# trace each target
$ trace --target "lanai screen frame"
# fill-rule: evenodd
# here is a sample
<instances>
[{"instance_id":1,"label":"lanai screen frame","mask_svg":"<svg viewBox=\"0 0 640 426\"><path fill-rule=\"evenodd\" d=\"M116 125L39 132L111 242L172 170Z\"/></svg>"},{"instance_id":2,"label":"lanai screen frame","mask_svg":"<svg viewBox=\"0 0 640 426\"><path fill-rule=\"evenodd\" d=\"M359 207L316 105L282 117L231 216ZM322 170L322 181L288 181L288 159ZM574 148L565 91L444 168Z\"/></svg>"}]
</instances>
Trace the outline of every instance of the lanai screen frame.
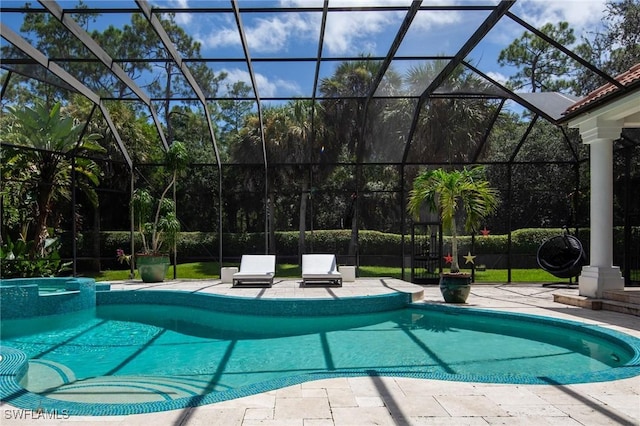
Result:
<instances>
[{"instance_id":1,"label":"lanai screen frame","mask_svg":"<svg viewBox=\"0 0 640 426\"><path fill-rule=\"evenodd\" d=\"M519 24L522 28L536 35L590 71L604 82L612 83L622 91L626 90L617 80L546 35L510 11L515 1L501 1L494 4L481 5L475 4L423 5L421 0L402 6L332 6L330 0L324 0L321 6L299 7L243 7L240 0L230 0L228 6L221 6L222 2L213 2L210 7L196 2L197 7L186 9L171 7L154 8L145 0L136 0L131 7L90 7L84 10L67 9L57 2L42 0L38 9L29 9L29 12L47 13L59 20L62 26L81 42L94 57L86 62L100 62L112 72L115 77L127 86L136 99L147 107L165 150L169 143L153 104L158 101L199 102L203 107L218 171L218 203L222 206L222 163L212 121L207 108L208 103L227 99L223 97L207 97L189 70L189 64L196 62L243 62L249 71L253 95L243 99L255 102L260 123L263 158L262 169L265 175L264 202L266 212L269 189L266 176L270 168L279 166L269 161L264 133L263 104L267 102L306 99L315 102L327 99L317 95L321 66L328 61L380 60L382 67L364 101L367 106L375 99L384 99L375 95L378 87L393 60L437 60L446 62L441 71L419 96L401 96L417 102L401 162L391 164L402 167L427 164L423 162L412 163L408 156L421 107L433 98L462 99L487 98L501 101L495 117L500 113L505 101L513 101L533 114L533 122L540 117L558 127L562 117L556 112L572 104L571 98L550 109L542 107L534 102L532 94L525 96L513 92L481 71L467 60L468 55L499 21L507 19ZM119 67L118 62L144 60L140 58L111 58L72 18L75 13L142 13L166 50L166 60L176 64L193 90L193 96L180 98L151 98ZM313 12L322 14L317 53L315 57L296 57L252 58L243 19L250 13L275 12ZM364 58L360 56L326 57L322 54L328 13L339 11L350 12L404 13L404 18L396 33L386 56ZM233 13L243 52L242 57L212 58L186 58L181 56L158 19L162 13ZM428 56L404 57L396 54L417 13L430 11L484 11L488 15L455 54L450 56ZM100 110L110 127L126 164L131 172L131 190L133 191L133 163L110 118L105 102L123 100L118 98L97 95L59 65L79 58L48 58L3 22L0 28L1 37L23 54L24 58L3 58L1 67L8 72L2 88L2 96L10 83L12 72L30 78L39 78L33 68L44 69L44 80L53 85L64 86L87 97ZM288 98L260 96L254 65L266 62L288 62L292 61L312 63L315 68L312 94L307 97ZM488 92L458 93L444 93L438 90L455 69L461 66L493 85L493 89ZM0 7L2 17L15 13L24 13L28 10L22 6L7 6L4 2ZM477 164L478 155L491 133L494 119L484 133L484 137L472 161L460 165ZM526 133L509 158L508 165L517 164L516 155L526 138ZM268 250L267 214L265 214L265 251ZM218 219L218 234L222 236L222 212ZM223 260L223 242L219 237L219 258ZM587 161L575 155L573 160L577 164ZM355 164L365 164L364 159L357 156ZM319 163L309 162L301 166L312 167ZM400 188L404 191L405 183L401 181ZM74 275L76 253L74 248ZM562 129L568 144L569 139Z\"/></svg>"}]
</instances>

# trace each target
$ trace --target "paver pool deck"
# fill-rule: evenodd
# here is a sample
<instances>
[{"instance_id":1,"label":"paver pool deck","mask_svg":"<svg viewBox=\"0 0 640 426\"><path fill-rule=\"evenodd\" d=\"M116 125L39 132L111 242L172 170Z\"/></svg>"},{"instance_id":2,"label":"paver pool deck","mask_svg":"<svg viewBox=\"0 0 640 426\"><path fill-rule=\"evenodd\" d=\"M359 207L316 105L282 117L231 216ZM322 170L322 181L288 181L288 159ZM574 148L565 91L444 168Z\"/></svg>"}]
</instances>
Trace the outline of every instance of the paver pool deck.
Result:
<instances>
[{"instance_id":1,"label":"paver pool deck","mask_svg":"<svg viewBox=\"0 0 640 426\"><path fill-rule=\"evenodd\" d=\"M199 407L147 414L123 416L81 416L53 419L38 418L37 413L24 413L5 403L0 403L0 425L100 424L115 425L244 425L320 426L329 425L626 425L640 425L640 375L629 379L607 382L566 385L513 385L457 382L389 377L336 378L309 382L247 397ZM254 298L333 298L374 295L400 291L413 293L415 302L430 303L443 303L438 286L417 286L394 278L359 278L354 282L344 282L343 287L302 287L299 279L276 279L272 288L234 288L218 280L174 280L156 284L144 284L138 281L112 283L112 290L134 291L140 289L177 290L212 293ZM475 284L465 306L539 315L598 325L640 338L640 317L608 311L596 311L553 302L553 293L578 295L578 287L569 285L545 286L538 284Z\"/></svg>"}]
</instances>

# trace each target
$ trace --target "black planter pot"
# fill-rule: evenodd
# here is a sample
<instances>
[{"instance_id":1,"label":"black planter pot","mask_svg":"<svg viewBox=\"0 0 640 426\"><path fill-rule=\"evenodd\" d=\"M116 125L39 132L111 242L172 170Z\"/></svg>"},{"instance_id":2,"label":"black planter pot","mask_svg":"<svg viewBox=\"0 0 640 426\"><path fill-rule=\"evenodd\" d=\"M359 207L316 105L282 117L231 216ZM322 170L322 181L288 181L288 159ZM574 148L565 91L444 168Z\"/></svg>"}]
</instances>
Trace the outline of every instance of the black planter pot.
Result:
<instances>
[{"instance_id":1,"label":"black planter pot","mask_svg":"<svg viewBox=\"0 0 640 426\"><path fill-rule=\"evenodd\" d=\"M469 295L471 287L471 275L466 273L442 273L440 279L440 289L446 303L459 303L457 304L465 303Z\"/></svg>"}]
</instances>

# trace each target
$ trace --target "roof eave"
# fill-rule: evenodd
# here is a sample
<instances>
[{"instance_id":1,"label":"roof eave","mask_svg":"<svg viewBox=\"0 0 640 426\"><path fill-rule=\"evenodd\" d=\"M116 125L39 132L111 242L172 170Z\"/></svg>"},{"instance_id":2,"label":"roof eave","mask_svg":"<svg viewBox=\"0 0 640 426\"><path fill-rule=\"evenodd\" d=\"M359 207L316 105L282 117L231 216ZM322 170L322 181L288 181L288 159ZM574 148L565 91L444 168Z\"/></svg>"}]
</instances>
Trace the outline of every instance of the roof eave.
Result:
<instances>
[{"instance_id":1,"label":"roof eave","mask_svg":"<svg viewBox=\"0 0 640 426\"><path fill-rule=\"evenodd\" d=\"M640 89L640 80L637 80L622 88L602 96L569 113L563 115L557 122L560 125L565 125L575 118L588 113L597 109L604 105L608 104L633 92Z\"/></svg>"}]
</instances>

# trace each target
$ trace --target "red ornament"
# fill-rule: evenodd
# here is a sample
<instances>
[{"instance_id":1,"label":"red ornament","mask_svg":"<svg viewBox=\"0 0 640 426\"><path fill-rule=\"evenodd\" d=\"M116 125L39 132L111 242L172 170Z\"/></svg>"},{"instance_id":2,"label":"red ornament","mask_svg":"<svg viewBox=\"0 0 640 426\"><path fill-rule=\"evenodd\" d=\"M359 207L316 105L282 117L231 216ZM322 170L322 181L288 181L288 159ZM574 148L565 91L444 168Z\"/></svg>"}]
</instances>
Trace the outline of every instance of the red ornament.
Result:
<instances>
[{"instance_id":1,"label":"red ornament","mask_svg":"<svg viewBox=\"0 0 640 426\"><path fill-rule=\"evenodd\" d=\"M452 264L453 258L451 254L449 252L445 257L444 255L444 259L447 264Z\"/></svg>"},{"instance_id":2,"label":"red ornament","mask_svg":"<svg viewBox=\"0 0 640 426\"><path fill-rule=\"evenodd\" d=\"M483 229L480 231L483 236L486 237L488 236L490 232L486 227L485 225L484 229Z\"/></svg>"}]
</instances>

